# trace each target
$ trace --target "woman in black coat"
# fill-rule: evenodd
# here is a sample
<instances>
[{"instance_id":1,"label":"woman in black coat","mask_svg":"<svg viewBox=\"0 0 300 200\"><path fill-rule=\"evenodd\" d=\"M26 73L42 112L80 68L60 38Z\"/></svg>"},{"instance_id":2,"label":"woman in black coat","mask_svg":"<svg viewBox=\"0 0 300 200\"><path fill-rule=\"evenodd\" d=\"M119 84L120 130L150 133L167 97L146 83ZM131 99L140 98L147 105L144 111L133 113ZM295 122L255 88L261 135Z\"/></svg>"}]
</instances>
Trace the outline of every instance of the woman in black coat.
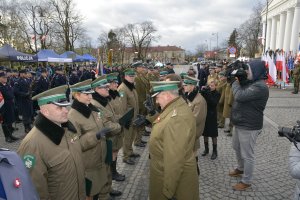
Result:
<instances>
[{"instance_id":1,"label":"woman in black coat","mask_svg":"<svg viewBox=\"0 0 300 200\"><path fill-rule=\"evenodd\" d=\"M202 94L205 99L207 103L207 113L204 131L203 133L204 139L205 149L203 153L202 152L202 156L206 156L209 152L208 140L208 136L212 138L213 148L213 152L211 158L213 160L217 158L217 140L218 134L217 113L217 106L221 95L216 89L216 83L212 80L209 85L209 89L204 89L202 93Z\"/></svg>"}]
</instances>

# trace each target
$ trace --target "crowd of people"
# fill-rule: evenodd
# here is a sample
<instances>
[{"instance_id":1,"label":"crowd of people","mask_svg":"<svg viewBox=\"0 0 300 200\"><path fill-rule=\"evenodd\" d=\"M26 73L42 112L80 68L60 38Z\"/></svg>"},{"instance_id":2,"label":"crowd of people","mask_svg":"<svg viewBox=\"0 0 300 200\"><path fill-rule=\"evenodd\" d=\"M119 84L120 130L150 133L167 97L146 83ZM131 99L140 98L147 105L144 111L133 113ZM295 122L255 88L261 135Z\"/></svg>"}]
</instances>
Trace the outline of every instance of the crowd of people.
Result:
<instances>
[{"instance_id":1,"label":"crowd of people","mask_svg":"<svg viewBox=\"0 0 300 200\"><path fill-rule=\"evenodd\" d=\"M232 136L233 147L237 160L237 167L227 175L234 177L241 176L241 181L232 188L239 191L251 187L255 163L254 152L256 140L263 128L263 114L269 95L269 91L264 79L268 76L264 61L254 60L248 63L238 62L230 64L226 62L197 64L197 73L192 67L182 74L175 74L172 63L167 63L163 68L138 61L125 68L119 67L104 70L105 75L97 75L95 67L71 67L66 72L62 66L57 66L54 73L49 73L49 68L39 67L35 73L25 69L19 71L20 76L2 68L0 72L0 88L4 101L1 111L3 121L2 128L7 142L13 142L19 139L14 136L13 122L23 122L25 134L18 151L31 177L38 195L42 199L109 199L113 196L120 196L123 192L112 189L112 181L124 181L127 177L117 171L119 150L123 150L122 162L129 165L135 165L140 155L135 152L135 148L144 148L148 142L142 140L142 136L151 136L148 143L150 167L149 178L149 199L199 199L199 179L198 155L205 156L209 154L209 137L212 142L211 161L218 158L217 144L218 132L223 129L227 136ZM201 136L203 136L204 151L199 154Z\"/></svg>"}]
</instances>

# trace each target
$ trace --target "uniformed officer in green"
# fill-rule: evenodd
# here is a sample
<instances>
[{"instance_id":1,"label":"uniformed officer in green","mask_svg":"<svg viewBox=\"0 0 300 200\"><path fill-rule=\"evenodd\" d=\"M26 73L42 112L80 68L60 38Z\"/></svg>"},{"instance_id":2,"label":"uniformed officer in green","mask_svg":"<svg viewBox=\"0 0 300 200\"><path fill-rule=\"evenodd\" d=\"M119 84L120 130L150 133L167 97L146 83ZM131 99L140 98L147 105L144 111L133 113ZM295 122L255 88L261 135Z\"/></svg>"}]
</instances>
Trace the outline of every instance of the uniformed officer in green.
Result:
<instances>
[{"instance_id":1,"label":"uniformed officer in green","mask_svg":"<svg viewBox=\"0 0 300 200\"><path fill-rule=\"evenodd\" d=\"M134 81L135 81L135 86L138 97L139 110L139 114L145 116L147 115L147 111L143 104L145 102L147 94L149 94L150 89L150 85L148 80L147 77L147 69L145 65L140 61L137 62L132 64L132 68L133 66L136 70L136 77ZM142 126L138 128L136 136L134 142L135 146L141 147L145 147L145 144L146 142L142 140L142 136L144 131L145 131L145 127L143 126Z\"/></svg>"},{"instance_id":2,"label":"uniformed officer in green","mask_svg":"<svg viewBox=\"0 0 300 200\"><path fill-rule=\"evenodd\" d=\"M196 159L197 163L198 161L198 151L200 148L200 143L199 139L202 134L203 134L207 112L207 105L206 101L203 97L198 91L197 85L199 81L199 80L193 77L185 76L184 77L183 82L183 86L188 105L192 111L194 116L196 120L196 138L194 148L194 152ZM199 169L197 164L197 169L199 175Z\"/></svg>"},{"instance_id":3,"label":"uniformed officer in green","mask_svg":"<svg viewBox=\"0 0 300 200\"><path fill-rule=\"evenodd\" d=\"M140 156L139 154L133 152L133 150L132 146L133 142L138 130L137 127L133 126L132 122L135 120L139 111L138 95L135 88L134 84L135 76L136 78L136 73L134 69L128 68L124 71L124 79L120 86L119 85L118 90L122 98L122 103L121 107L124 107L126 112L133 108L134 110L134 114L133 118L131 122L128 126L123 129L124 133L123 132L124 137L123 144L123 162L130 165L134 165L135 163L134 158L136 158Z\"/></svg>"},{"instance_id":4,"label":"uniformed officer in green","mask_svg":"<svg viewBox=\"0 0 300 200\"><path fill-rule=\"evenodd\" d=\"M207 78L207 85L209 85L211 81L214 81L217 85L218 81L218 76L216 72L215 71L215 67L211 66L210 68L209 66L209 74Z\"/></svg>"},{"instance_id":5,"label":"uniformed officer in green","mask_svg":"<svg viewBox=\"0 0 300 200\"><path fill-rule=\"evenodd\" d=\"M111 190L111 184L109 180L108 166L106 165L107 160L111 159L111 155L108 150L106 139L108 133L105 128L105 119L102 112L91 103L93 90L91 87L92 78L70 86L71 91L74 98L71 108L68 114L68 118L74 125L80 137L79 138L83 153L83 163L85 168L86 192L87 200L97 199L106 200L109 198L109 194Z\"/></svg>"},{"instance_id":6,"label":"uniformed officer in green","mask_svg":"<svg viewBox=\"0 0 300 200\"><path fill-rule=\"evenodd\" d=\"M103 75L96 78L91 84L91 85L95 92L92 95L93 98L91 102L95 107L99 109L103 116L103 120L104 126L111 129L115 134L111 134L108 138L107 136L106 139L108 149L107 154L111 154L111 159L107 159L106 162L108 171L108 179L111 186L112 184L112 172L111 165L116 159L119 148L115 146L117 146L117 142L121 136L121 127L117 120L119 120L115 114L112 107L110 103L109 90L109 83L107 82L106 75ZM114 174L114 180L121 181L125 181L125 176L121 175ZM120 196L122 193L118 191L111 188L110 193L111 196Z\"/></svg>"},{"instance_id":7,"label":"uniformed officer in green","mask_svg":"<svg viewBox=\"0 0 300 200\"><path fill-rule=\"evenodd\" d=\"M148 65L148 70L147 77L148 81L159 81L159 76L160 78L159 74L159 72L157 68L158 67L156 67L152 65Z\"/></svg>"},{"instance_id":8,"label":"uniformed officer in green","mask_svg":"<svg viewBox=\"0 0 300 200\"><path fill-rule=\"evenodd\" d=\"M300 57L299 55L295 62L293 72L294 87L294 91L291 93L295 94L298 94L299 89L300 73Z\"/></svg>"},{"instance_id":9,"label":"uniformed officer in green","mask_svg":"<svg viewBox=\"0 0 300 200\"><path fill-rule=\"evenodd\" d=\"M149 145L150 161L150 172L149 195L150 200L166 200L171 199L186 200L184 199L195 200L199 199L199 186L197 172L196 162L194 154L194 146L196 138L196 120L191 110L183 99L178 94L178 84L170 84L166 81L162 81L161 84L153 86L153 96L162 109L161 113L153 123L152 131L150 137Z\"/></svg>"},{"instance_id":10,"label":"uniformed officer in green","mask_svg":"<svg viewBox=\"0 0 300 200\"><path fill-rule=\"evenodd\" d=\"M69 104L66 99L65 93L67 88L65 85L45 91L33 97L32 100L37 100L38 104L40 107L40 112L35 121L35 125L22 141L17 152L23 159L25 165L28 169L34 184L35 185L40 198L44 200L49 199L64 200L68 199L81 200L85 199L85 194L84 169L81 150L81 146L79 142L79 136L73 124L68 119L68 111L66 108Z\"/></svg>"}]
</instances>

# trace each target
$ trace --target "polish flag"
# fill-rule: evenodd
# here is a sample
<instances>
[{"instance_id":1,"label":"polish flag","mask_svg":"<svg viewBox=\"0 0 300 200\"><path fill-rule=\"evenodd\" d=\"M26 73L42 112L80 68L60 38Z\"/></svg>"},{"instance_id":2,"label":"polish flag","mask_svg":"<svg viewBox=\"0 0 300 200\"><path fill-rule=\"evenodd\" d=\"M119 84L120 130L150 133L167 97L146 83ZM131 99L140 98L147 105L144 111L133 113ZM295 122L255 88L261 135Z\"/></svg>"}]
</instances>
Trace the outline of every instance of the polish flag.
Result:
<instances>
[{"instance_id":1,"label":"polish flag","mask_svg":"<svg viewBox=\"0 0 300 200\"><path fill-rule=\"evenodd\" d=\"M282 71L283 65L283 54L281 52L277 52L279 53L276 53L276 67L277 71Z\"/></svg>"},{"instance_id":2,"label":"polish flag","mask_svg":"<svg viewBox=\"0 0 300 200\"><path fill-rule=\"evenodd\" d=\"M277 70L275 65L273 61L273 54L271 57L268 53L266 56L267 63L268 73L268 84L272 85L275 84L275 83L277 79Z\"/></svg>"}]
</instances>

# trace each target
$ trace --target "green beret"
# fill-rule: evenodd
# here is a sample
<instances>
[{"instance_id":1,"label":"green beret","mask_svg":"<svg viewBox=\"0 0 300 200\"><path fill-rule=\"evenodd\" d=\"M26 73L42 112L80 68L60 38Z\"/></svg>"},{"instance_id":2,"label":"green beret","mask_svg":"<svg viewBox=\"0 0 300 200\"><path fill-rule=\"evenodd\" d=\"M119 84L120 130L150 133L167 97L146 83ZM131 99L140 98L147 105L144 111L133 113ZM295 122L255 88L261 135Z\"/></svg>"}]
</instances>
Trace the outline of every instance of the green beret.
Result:
<instances>
[{"instance_id":1,"label":"green beret","mask_svg":"<svg viewBox=\"0 0 300 200\"><path fill-rule=\"evenodd\" d=\"M188 76L184 76L183 84L186 85L198 85L196 84L200 81L199 80L193 77Z\"/></svg>"},{"instance_id":2,"label":"green beret","mask_svg":"<svg viewBox=\"0 0 300 200\"><path fill-rule=\"evenodd\" d=\"M83 81L70 86L71 91L74 92L78 92L87 94L94 93L94 91L92 89L91 85L92 79L88 79L88 80Z\"/></svg>"},{"instance_id":3,"label":"green beret","mask_svg":"<svg viewBox=\"0 0 300 200\"><path fill-rule=\"evenodd\" d=\"M67 102L66 93L67 85L63 85L63 86L56 87L39 94L32 97L32 100L37 100L39 106L52 103L58 106L64 107L65 106L69 106L70 104L71 103Z\"/></svg>"},{"instance_id":4,"label":"green beret","mask_svg":"<svg viewBox=\"0 0 300 200\"><path fill-rule=\"evenodd\" d=\"M124 75L131 76L135 76L136 74L135 70L131 68L128 68L123 71L124 73Z\"/></svg>"},{"instance_id":5,"label":"green beret","mask_svg":"<svg viewBox=\"0 0 300 200\"><path fill-rule=\"evenodd\" d=\"M107 75L103 75L98 77L91 83L91 87L93 88L107 86L108 84L108 82L106 78Z\"/></svg>"}]
</instances>

